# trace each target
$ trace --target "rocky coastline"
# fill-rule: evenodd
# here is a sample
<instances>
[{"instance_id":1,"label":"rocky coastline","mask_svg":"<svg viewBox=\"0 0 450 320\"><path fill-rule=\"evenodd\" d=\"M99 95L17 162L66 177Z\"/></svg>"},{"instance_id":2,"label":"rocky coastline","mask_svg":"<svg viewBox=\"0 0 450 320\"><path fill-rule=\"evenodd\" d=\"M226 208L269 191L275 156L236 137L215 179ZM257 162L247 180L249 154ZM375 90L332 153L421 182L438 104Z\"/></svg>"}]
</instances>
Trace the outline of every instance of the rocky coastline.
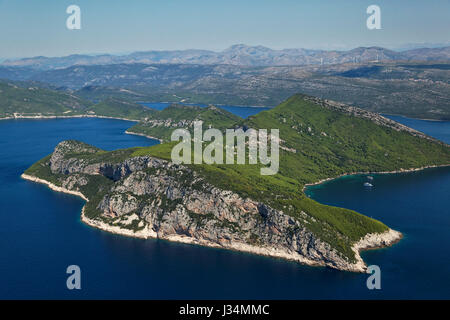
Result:
<instances>
[{"instance_id":1,"label":"rocky coastline","mask_svg":"<svg viewBox=\"0 0 450 320\"><path fill-rule=\"evenodd\" d=\"M355 254L355 261L347 261L326 243L317 238L303 227L303 221L294 220L282 212L248 199L243 199L230 191L221 190L213 187L206 193L186 188L178 183L167 172L171 170L173 165L165 161L142 157L132 159L126 164L113 169L104 169L101 164L84 166L70 162L73 171L60 186L40 178L24 173L21 178L44 184L53 190L78 196L89 202L88 197L78 190L77 183L88 183L79 174L95 175L107 171L119 184L115 185L113 193L104 197L97 207L108 220L87 217L84 205L80 219L88 225L112 233L145 239L156 238L171 241L238 251L295 261L307 265L329 267L340 270L355 272L365 272L367 267L360 255L360 251L392 245L403 237L400 232L390 229L383 233L368 234L353 245L352 249ZM157 201L162 202L158 197L138 215L144 214L144 219L138 220L141 227L136 231L120 223L131 218L127 212L132 212L135 200L133 196L128 200L117 200L117 192L124 192L136 195L147 193L156 194L161 188L183 202L184 207L179 206L165 211L163 221L158 218L162 214ZM206 210L211 210L217 219L214 223L206 222L204 226L197 225L192 227L192 220L186 210L195 212L198 216L203 216ZM224 222L239 225L248 233L255 233L260 240L250 244L242 234L230 231L229 226L225 227L220 224ZM55 149L51 171L68 171L65 163L61 154ZM143 166L158 169L157 175L143 174L139 169ZM294 226L296 231L291 237L287 237ZM121 221L117 225L114 221ZM178 173L180 168L176 167Z\"/></svg>"},{"instance_id":2,"label":"rocky coastline","mask_svg":"<svg viewBox=\"0 0 450 320\"><path fill-rule=\"evenodd\" d=\"M20 119L37 120L44 119L42 120L49 119L59 119L80 118L100 118L117 120L121 120L135 122L139 122L139 120L131 119L116 117L112 117L96 115L85 114L81 114L79 115L73 115L65 116L61 115L49 116L38 115L34 116L30 115L21 115L6 117L0 117L0 120L15 120Z\"/></svg>"},{"instance_id":3,"label":"rocky coastline","mask_svg":"<svg viewBox=\"0 0 450 320\"><path fill-rule=\"evenodd\" d=\"M133 132L126 130L125 133L127 134L139 136L145 137L150 139L157 140L161 143L163 143L163 140L159 138L148 135L147 135L140 133Z\"/></svg>"}]
</instances>

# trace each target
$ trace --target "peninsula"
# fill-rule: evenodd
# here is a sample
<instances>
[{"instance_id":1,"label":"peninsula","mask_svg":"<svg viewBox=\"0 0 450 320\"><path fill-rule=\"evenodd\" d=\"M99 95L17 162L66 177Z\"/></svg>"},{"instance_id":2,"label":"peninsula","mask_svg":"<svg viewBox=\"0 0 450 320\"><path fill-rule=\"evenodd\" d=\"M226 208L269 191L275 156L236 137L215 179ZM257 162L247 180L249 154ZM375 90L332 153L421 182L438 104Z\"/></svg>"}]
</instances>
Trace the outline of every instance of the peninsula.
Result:
<instances>
[{"instance_id":1,"label":"peninsula","mask_svg":"<svg viewBox=\"0 0 450 320\"><path fill-rule=\"evenodd\" d=\"M82 220L92 226L111 232L143 238L157 238L248 252L293 260L306 264L324 266L346 271L363 272L367 269L358 251L370 248L390 245L401 239L401 234L380 222L351 210L323 205L307 197L302 191L305 185L353 172L373 172L402 171L417 168L450 164L450 147L445 144L379 115L353 107L304 95L295 95L272 110L264 111L247 119L231 119L228 115L216 110L180 109L189 115L167 124L167 118L156 123L156 113L138 124L140 135L149 132L158 139L166 140L169 129L176 128L171 125L185 119L187 125L201 113L215 116L202 119L213 126L235 121L232 127L253 128L279 128L281 141L280 170L275 176L260 176L258 165L178 165L170 162L171 143L163 143L155 146L117 150L108 152L78 141L64 141L58 144L52 154L37 162L24 172L23 178L46 184L55 190L79 195L87 200L82 213ZM166 111L180 113L179 109Z\"/></svg>"}]
</instances>

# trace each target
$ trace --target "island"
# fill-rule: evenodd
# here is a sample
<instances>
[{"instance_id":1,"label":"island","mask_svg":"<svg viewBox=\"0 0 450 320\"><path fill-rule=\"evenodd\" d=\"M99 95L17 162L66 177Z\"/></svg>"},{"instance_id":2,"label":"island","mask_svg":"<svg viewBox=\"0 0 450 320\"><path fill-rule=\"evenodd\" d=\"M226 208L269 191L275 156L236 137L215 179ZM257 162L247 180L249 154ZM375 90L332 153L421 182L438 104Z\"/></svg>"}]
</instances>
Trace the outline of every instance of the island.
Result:
<instances>
[{"instance_id":1,"label":"island","mask_svg":"<svg viewBox=\"0 0 450 320\"><path fill-rule=\"evenodd\" d=\"M159 138L163 143L154 146L105 151L79 141L62 141L55 148L53 153L37 162L24 172L23 178L48 185L52 189L77 195L87 200L82 212L82 220L91 226L114 233L143 238L156 238L247 252L297 261L304 264L355 272L365 272L366 266L360 255L361 250L392 245L402 237L401 233L390 228L381 222L351 210L321 204L307 197L303 191L305 186L344 175L358 173L400 172L450 164L450 146L375 113L328 100L297 94L276 107L245 119L235 118L217 107L204 108L174 106L163 112L153 112L127 131ZM278 128L280 132L280 171L274 176L260 176L258 165L212 165L200 164L184 165L172 163L170 159L172 143L167 141L168 134L182 123L191 127L193 120L202 120L205 126L241 128Z\"/></svg>"}]
</instances>

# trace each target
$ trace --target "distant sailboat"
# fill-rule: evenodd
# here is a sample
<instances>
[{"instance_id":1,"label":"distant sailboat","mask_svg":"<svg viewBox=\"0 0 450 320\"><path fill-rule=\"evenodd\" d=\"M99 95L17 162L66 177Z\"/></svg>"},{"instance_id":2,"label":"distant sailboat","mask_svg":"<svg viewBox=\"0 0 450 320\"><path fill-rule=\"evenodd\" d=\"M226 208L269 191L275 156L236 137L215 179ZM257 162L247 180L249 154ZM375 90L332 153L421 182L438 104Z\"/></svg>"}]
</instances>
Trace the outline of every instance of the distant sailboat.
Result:
<instances>
[{"instance_id":1,"label":"distant sailboat","mask_svg":"<svg viewBox=\"0 0 450 320\"><path fill-rule=\"evenodd\" d=\"M374 179L373 176L367 176L367 179L372 181Z\"/></svg>"}]
</instances>

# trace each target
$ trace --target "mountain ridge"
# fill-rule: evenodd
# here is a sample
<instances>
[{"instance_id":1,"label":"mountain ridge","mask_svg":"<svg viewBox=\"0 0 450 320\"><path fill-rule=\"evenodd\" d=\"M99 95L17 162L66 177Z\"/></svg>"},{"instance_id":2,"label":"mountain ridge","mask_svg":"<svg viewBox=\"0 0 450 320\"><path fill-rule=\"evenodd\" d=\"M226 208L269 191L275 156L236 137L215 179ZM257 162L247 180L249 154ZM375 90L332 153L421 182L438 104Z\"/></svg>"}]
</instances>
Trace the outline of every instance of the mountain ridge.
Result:
<instances>
[{"instance_id":1,"label":"mountain ridge","mask_svg":"<svg viewBox=\"0 0 450 320\"><path fill-rule=\"evenodd\" d=\"M146 51L139 51L124 55L101 54L97 55L76 54L59 57L49 57L41 56L3 61L0 65L4 66L29 67L40 70L49 70L69 67L75 65L98 65L105 64L138 63L150 64L154 63L201 64L228 64L246 66L316 65L321 64L336 64L350 62L416 60L433 61L450 59L450 46L437 48L425 48L397 51L375 46L369 47L359 47L348 50L322 50L295 48L277 50L262 46L250 46L242 44L236 44L220 52L198 49L174 50Z\"/></svg>"}]
</instances>

